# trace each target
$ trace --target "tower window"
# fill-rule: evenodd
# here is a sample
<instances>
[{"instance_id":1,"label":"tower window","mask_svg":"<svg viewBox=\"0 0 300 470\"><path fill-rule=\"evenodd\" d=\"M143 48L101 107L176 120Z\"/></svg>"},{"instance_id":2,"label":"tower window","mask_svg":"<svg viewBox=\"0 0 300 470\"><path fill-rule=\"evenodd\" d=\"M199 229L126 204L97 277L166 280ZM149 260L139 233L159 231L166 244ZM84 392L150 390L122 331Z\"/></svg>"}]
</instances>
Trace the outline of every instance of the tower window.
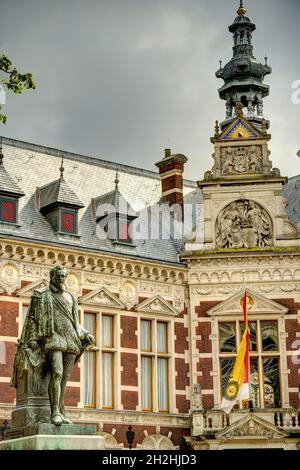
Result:
<instances>
[{"instance_id":1,"label":"tower window","mask_svg":"<svg viewBox=\"0 0 300 470\"><path fill-rule=\"evenodd\" d=\"M120 223L119 226L119 239L122 241L129 241L130 237L129 236L129 224L127 223Z\"/></svg>"}]
</instances>

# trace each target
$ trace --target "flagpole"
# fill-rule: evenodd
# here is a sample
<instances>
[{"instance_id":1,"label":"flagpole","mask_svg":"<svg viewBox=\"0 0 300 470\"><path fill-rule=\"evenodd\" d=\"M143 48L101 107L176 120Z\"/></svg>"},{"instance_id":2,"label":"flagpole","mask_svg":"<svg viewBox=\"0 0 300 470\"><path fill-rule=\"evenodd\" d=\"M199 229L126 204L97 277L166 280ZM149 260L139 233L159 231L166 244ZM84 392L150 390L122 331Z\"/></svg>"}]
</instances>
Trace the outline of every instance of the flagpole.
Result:
<instances>
[{"instance_id":1,"label":"flagpole","mask_svg":"<svg viewBox=\"0 0 300 470\"><path fill-rule=\"evenodd\" d=\"M248 319L247 298L247 290L245 280L245 270L243 270L243 277L244 295L246 296L246 300L245 304L246 314L245 313L246 318L244 318L245 325L245 329L247 326L248 332L248 380L249 396L249 400L248 402L249 406L249 410L251 413L254 409L253 406L253 402L251 398L251 367L249 349L250 351L250 333L248 323Z\"/></svg>"}]
</instances>

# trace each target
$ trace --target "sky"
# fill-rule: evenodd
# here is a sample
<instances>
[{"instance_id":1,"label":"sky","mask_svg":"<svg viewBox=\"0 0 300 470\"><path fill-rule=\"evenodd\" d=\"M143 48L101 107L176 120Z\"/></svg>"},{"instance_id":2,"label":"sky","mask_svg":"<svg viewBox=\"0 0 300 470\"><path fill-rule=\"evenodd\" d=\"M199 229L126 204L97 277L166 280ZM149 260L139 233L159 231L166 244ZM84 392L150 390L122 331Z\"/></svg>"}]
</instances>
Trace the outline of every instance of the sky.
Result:
<instances>
[{"instance_id":1,"label":"sky","mask_svg":"<svg viewBox=\"0 0 300 470\"><path fill-rule=\"evenodd\" d=\"M214 132L214 122L225 118L225 103L219 99L217 90L222 86L223 81L214 77L221 57L224 65L232 56L232 36L227 29L236 16L239 0L11 0L0 0L0 52L9 56L20 71L32 73L37 85L35 92L30 90L20 95L7 94L3 112L9 117L0 134L4 136L137 167L156 171L155 162L161 159L165 148L171 147L173 152L185 154L189 160L185 168L185 177L194 180L201 179L205 171L211 169L213 148L210 139ZM300 80L299 48L300 40L300 0L244 0L247 14L257 27L253 39L255 57L263 62L266 53L274 73L265 80L271 87L271 95L264 100L265 115L271 122L271 160L283 175L294 176L300 173L300 159L295 155L300 148L300 99L293 101L293 83Z\"/></svg>"}]
</instances>

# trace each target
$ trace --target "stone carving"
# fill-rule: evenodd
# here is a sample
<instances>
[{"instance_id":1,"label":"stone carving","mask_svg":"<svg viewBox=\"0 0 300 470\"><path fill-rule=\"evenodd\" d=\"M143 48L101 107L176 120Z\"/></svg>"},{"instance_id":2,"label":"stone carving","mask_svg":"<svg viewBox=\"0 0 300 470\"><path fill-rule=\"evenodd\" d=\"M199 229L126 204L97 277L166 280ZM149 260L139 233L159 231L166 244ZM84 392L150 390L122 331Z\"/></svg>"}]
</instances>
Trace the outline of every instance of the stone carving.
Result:
<instances>
[{"instance_id":1,"label":"stone carving","mask_svg":"<svg viewBox=\"0 0 300 470\"><path fill-rule=\"evenodd\" d=\"M17 289L21 287L21 279L20 279L18 270L14 265L9 263L3 266L1 271L0 278L0 287L10 295L11 294Z\"/></svg>"},{"instance_id":2,"label":"stone carving","mask_svg":"<svg viewBox=\"0 0 300 470\"><path fill-rule=\"evenodd\" d=\"M223 175L239 174L244 173L258 173L262 172L263 164L262 151L262 147L253 145L249 147L227 147L221 149L221 167Z\"/></svg>"},{"instance_id":3,"label":"stone carving","mask_svg":"<svg viewBox=\"0 0 300 470\"><path fill-rule=\"evenodd\" d=\"M146 436L142 443L140 447L143 449L152 450L173 450L177 449L169 438L160 434L158 434L154 435Z\"/></svg>"},{"instance_id":4,"label":"stone carving","mask_svg":"<svg viewBox=\"0 0 300 470\"><path fill-rule=\"evenodd\" d=\"M163 284L155 283L144 282L140 282L139 285L139 291L144 293L155 294L159 294L165 296L171 296L172 292L171 287Z\"/></svg>"},{"instance_id":5,"label":"stone carving","mask_svg":"<svg viewBox=\"0 0 300 470\"><path fill-rule=\"evenodd\" d=\"M264 426L258 424L258 423L251 419L248 420L245 424L241 426L234 429L226 435L226 438L239 437L244 437L253 436L258 437L273 438L277 436L277 433L273 432L275 431Z\"/></svg>"},{"instance_id":6,"label":"stone carving","mask_svg":"<svg viewBox=\"0 0 300 470\"><path fill-rule=\"evenodd\" d=\"M66 279L66 286L69 292L76 297L79 295L80 291L80 282L78 278L74 273L69 273Z\"/></svg>"},{"instance_id":7,"label":"stone carving","mask_svg":"<svg viewBox=\"0 0 300 470\"><path fill-rule=\"evenodd\" d=\"M99 286L107 285L108 286L118 288L119 286L119 279L115 277L105 276L98 275L93 273L84 273L84 280L92 284L96 284Z\"/></svg>"},{"instance_id":8,"label":"stone carving","mask_svg":"<svg viewBox=\"0 0 300 470\"><path fill-rule=\"evenodd\" d=\"M136 306L136 310L141 311L157 313L168 315L176 316L180 313L173 307L173 305L161 297L160 296L156 296L149 299L147 299L142 302Z\"/></svg>"},{"instance_id":9,"label":"stone carving","mask_svg":"<svg viewBox=\"0 0 300 470\"><path fill-rule=\"evenodd\" d=\"M77 302L75 298L65 289L66 271L62 266L56 265L50 272L50 285L34 291L24 324L20 340L18 340L13 370L12 384L17 390L17 409L13 418L13 425L23 419L23 425L38 423L41 419L46 422L50 419L52 424L59 426L63 424L72 424L65 414L64 401L64 395L67 382L74 365L86 349L95 344L95 338L79 324ZM49 398L50 404L51 418L47 404ZM24 402L29 399L28 406L24 406ZM24 408L27 415L23 418Z\"/></svg>"},{"instance_id":10,"label":"stone carving","mask_svg":"<svg viewBox=\"0 0 300 470\"><path fill-rule=\"evenodd\" d=\"M125 309L125 304L121 301L119 299L116 295L110 292L104 287L94 290L85 295L79 299L79 304L94 305L99 306L101 305L121 309Z\"/></svg>"},{"instance_id":11,"label":"stone carving","mask_svg":"<svg viewBox=\"0 0 300 470\"><path fill-rule=\"evenodd\" d=\"M272 225L270 217L265 210L254 201L250 201L246 200L238 200L231 203L222 210L217 219L216 230L216 243L219 248L247 248L256 246L261 247L270 246L272 243Z\"/></svg>"},{"instance_id":12,"label":"stone carving","mask_svg":"<svg viewBox=\"0 0 300 470\"><path fill-rule=\"evenodd\" d=\"M26 276L32 276L40 278L49 278L49 274L50 268L46 267L28 264L27 263L25 264L26 263L22 264L22 274Z\"/></svg>"},{"instance_id":13,"label":"stone carving","mask_svg":"<svg viewBox=\"0 0 300 470\"><path fill-rule=\"evenodd\" d=\"M192 407L194 410L198 410L203 409L202 396L202 392L201 385L197 383L193 385L192 403Z\"/></svg>"},{"instance_id":14,"label":"stone carving","mask_svg":"<svg viewBox=\"0 0 300 470\"><path fill-rule=\"evenodd\" d=\"M120 295L120 299L123 301L129 311L137 302L138 301L137 290L135 284L132 282L126 281L123 285L121 289Z\"/></svg>"}]
</instances>

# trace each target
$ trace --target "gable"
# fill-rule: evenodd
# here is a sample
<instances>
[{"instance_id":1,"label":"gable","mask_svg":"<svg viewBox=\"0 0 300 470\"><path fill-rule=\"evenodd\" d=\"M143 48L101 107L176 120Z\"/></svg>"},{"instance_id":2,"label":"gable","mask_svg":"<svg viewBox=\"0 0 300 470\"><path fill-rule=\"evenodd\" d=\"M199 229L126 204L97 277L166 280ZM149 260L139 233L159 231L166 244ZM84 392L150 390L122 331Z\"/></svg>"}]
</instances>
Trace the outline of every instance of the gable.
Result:
<instances>
[{"instance_id":1,"label":"gable","mask_svg":"<svg viewBox=\"0 0 300 470\"><path fill-rule=\"evenodd\" d=\"M136 306L136 310L139 311L143 312L156 313L167 315L177 316L179 313L172 305L161 297L162 296L157 295L157 296L152 297L149 299L147 299Z\"/></svg>"},{"instance_id":2,"label":"gable","mask_svg":"<svg viewBox=\"0 0 300 470\"><path fill-rule=\"evenodd\" d=\"M102 287L91 292L81 297L78 301L78 303L88 305L98 306L102 306L121 309L125 309L126 307L124 303L114 294L104 287Z\"/></svg>"},{"instance_id":3,"label":"gable","mask_svg":"<svg viewBox=\"0 0 300 470\"><path fill-rule=\"evenodd\" d=\"M247 295L250 300L248 304L248 313L250 317L252 313L258 314L285 314L288 310L287 308L257 293L247 289ZM244 293L244 289L242 289L233 295L229 298L210 309L206 312L210 316L235 315L243 315L242 301Z\"/></svg>"},{"instance_id":4,"label":"gable","mask_svg":"<svg viewBox=\"0 0 300 470\"><path fill-rule=\"evenodd\" d=\"M33 293L34 290L46 287L48 286L49 282L50 281L45 278L43 278L41 279L33 282L27 285L20 289L16 292L16 295L20 297L31 297Z\"/></svg>"},{"instance_id":5,"label":"gable","mask_svg":"<svg viewBox=\"0 0 300 470\"><path fill-rule=\"evenodd\" d=\"M289 434L284 431L279 429L274 425L252 413L247 416L237 421L224 429L215 434L216 439L233 439L231 438L240 439L247 439L251 436L251 439L272 439L277 438L281 439L289 436Z\"/></svg>"},{"instance_id":6,"label":"gable","mask_svg":"<svg viewBox=\"0 0 300 470\"><path fill-rule=\"evenodd\" d=\"M219 139L222 140L246 140L253 139L262 138L262 136L258 130L256 129L248 122L243 118L240 117L236 119L224 130Z\"/></svg>"}]
</instances>

